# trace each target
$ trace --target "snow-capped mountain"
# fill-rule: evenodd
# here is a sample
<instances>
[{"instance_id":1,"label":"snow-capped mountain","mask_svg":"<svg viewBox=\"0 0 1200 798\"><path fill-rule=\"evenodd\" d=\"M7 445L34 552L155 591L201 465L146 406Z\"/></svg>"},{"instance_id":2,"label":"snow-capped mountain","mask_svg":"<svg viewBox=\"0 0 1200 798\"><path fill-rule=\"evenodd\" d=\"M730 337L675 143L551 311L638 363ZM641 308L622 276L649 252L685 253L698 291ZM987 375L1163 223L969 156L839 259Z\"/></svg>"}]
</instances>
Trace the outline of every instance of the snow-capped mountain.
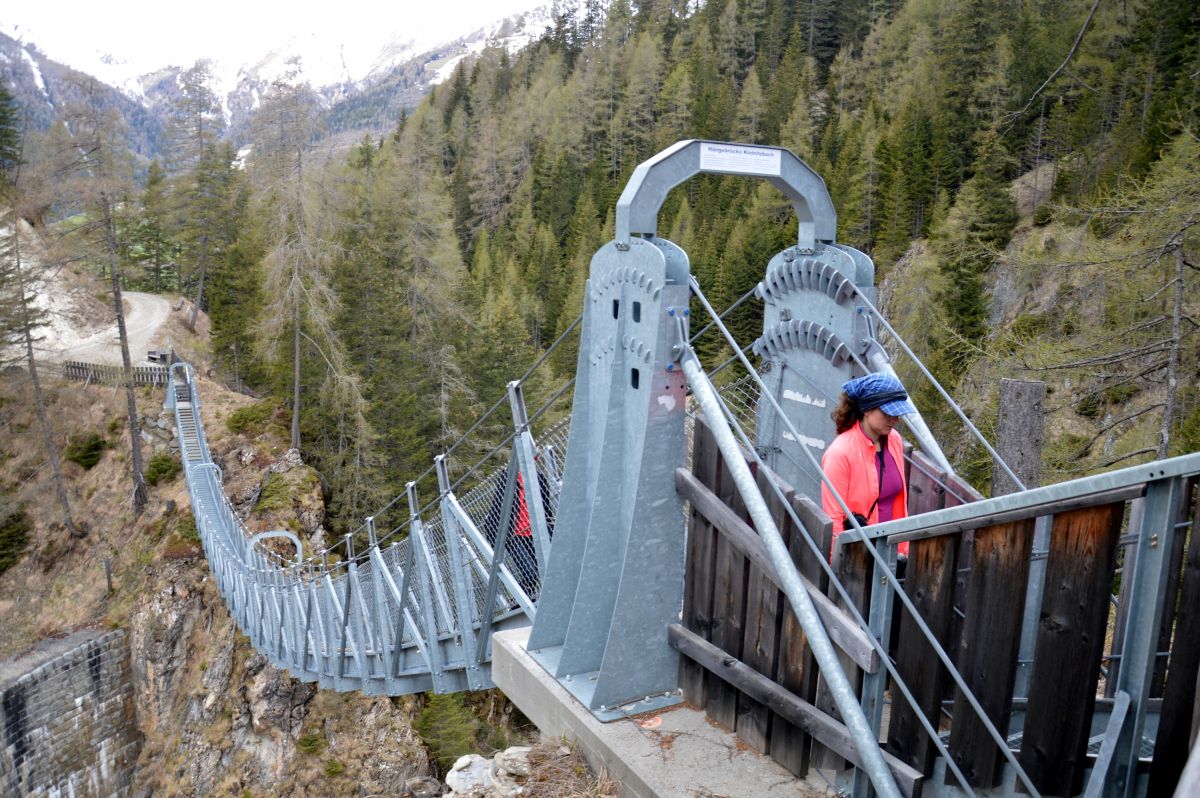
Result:
<instances>
[{"instance_id":1,"label":"snow-capped mountain","mask_svg":"<svg viewBox=\"0 0 1200 798\"><path fill-rule=\"evenodd\" d=\"M484 25L470 19L455 19L452 13L443 14L437 23L391 29L387 21L374 20L351 29L289 34L271 45L268 34L262 35L261 50L237 64L230 59L208 59L215 89L225 108L231 137L238 140L262 95L274 81L284 78L308 81L328 107L330 130L382 130L394 124L402 108L411 108L429 88L449 76L459 61L491 44L514 52L535 40L553 25L555 16L571 9L580 15L587 0L499 0L488 7L498 13L513 12ZM144 53L136 60L116 54L74 54L69 66L56 61L27 39L32 31L0 25L0 76L19 88L18 99L23 103L40 103L39 122L54 118L55 92L44 84L47 71L74 69L92 75L144 109L152 117L160 117L178 91L178 77L196 61L146 69Z\"/></svg>"}]
</instances>

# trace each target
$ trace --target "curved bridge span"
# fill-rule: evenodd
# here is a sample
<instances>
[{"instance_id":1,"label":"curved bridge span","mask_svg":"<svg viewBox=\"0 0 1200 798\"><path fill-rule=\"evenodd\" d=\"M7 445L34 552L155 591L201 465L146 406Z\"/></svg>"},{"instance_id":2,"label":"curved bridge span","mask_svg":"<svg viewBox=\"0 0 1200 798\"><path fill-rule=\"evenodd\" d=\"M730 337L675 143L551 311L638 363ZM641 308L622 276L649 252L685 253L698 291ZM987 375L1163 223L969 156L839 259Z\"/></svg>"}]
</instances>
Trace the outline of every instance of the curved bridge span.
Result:
<instances>
[{"instance_id":1,"label":"curved bridge span","mask_svg":"<svg viewBox=\"0 0 1200 798\"><path fill-rule=\"evenodd\" d=\"M414 515L403 539L374 545L350 557L287 560L257 544L265 537L249 533L224 494L222 470L212 461L200 417L200 397L190 365L179 362L172 367L167 403L175 412L183 464L195 519L213 574L235 620L257 650L297 678L334 690L396 695L427 691L447 692L492 687L484 651L488 631L528 625L535 608L508 566L504 564L487 614L489 575L495 557L484 531L497 485L503 483L504 471L490 475L460 500L450 494L442 499L442 516L427 525ZM545 446L563 445L561 426L546 433Z\"/></svg>"}]
</instances>

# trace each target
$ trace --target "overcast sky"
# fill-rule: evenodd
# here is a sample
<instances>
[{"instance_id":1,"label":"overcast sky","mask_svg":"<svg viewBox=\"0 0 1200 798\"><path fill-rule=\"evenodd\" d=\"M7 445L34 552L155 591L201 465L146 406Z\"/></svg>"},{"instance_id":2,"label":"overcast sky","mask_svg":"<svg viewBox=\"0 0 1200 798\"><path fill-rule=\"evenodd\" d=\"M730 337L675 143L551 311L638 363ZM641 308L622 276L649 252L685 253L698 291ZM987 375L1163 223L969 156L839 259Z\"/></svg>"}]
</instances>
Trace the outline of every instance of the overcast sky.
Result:
<instances>
[{"instance_id":1,"label":"overcast sky","mask_svg":"<svg viewBox=\"0 0 1200 798\"><path fill-rule=\"evenodd\" d=\"M121 63L116 71L127 77L171 64L188 66L204 56L229 64L244 64L294 36L308 38L304 51L321 46L336 54L338 44L346 45L347 60L371 58L387 40L414 38L434 45L516 12L543 4L537 0L400 0L342 0L275 2L252 0L201 0L183 3L172 0L68 0L57 2L46 0L11 1L0 15L0 31L34 45L51 58L106 79L99 65L107 55Z\"/></svg>"}]
</instances>

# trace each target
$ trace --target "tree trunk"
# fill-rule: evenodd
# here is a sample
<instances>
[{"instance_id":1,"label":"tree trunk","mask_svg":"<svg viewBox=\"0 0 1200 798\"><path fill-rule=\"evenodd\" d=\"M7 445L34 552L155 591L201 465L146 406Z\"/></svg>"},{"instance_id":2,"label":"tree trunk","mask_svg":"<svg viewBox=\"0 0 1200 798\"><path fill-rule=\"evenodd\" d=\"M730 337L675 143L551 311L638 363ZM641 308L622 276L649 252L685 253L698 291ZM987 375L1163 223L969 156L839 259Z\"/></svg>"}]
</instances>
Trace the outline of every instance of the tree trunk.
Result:
<instances>
[{"instance_id":1,"label":"tree trunk","mask_svg":"<svg viewBox=\"0 0 1200 798\"><path fill-rule=\"evenodd\" d=\"M298 303L293 312L294 333L293 338L293 410L291 426L291 448L300 449L300 418L301 396L301 319L300 308Z\"/></svg>"},{"instance_id":2,"label":"tree trunk","mask_svg":"<svg viewBox=\"0 0 1200 798\"><path fill-rule=\"evenodd\" d=\"M148 502L147 488L144 480L140 434L134 390L132 366L124 314L119 265L117 260L118 244L112 216L112 208L106 194L101 192L101 205L104 215L104 225L110 270L112 277L112 289L122 358L131 446L132 475L134 486L133 498L135 515L140 515Z\"/></svg>"},{"instance_id":3,"label":"tree trunk","mask_svg":"<svg viewBox=\"0 0 1200 798\"><path fill-rule=\"evenodd\" d=\"M1174 288L1174 300L1173 304L1171 341L1168 356L1167 379L1167 394L1160 432L1157 459L1164 459L1168 456L1171 430L1175 419L1177 403L1179 351L1181 346L1181 331L1183 311L1184 276L1184 261L1183 242L1181 238L1179 246L1175 251Z\"/></svg>"},{"instance_id":4,"label":"tree trunk","mask_svg":"<svg viewBox=\"0 0 1200 798\"><path fill-rule=\"evenodd\" d=\"M194 334L199 310L202 302L207 266L207 251L208 235L206 233L201 236L200 243L199 274L197 292L193 308L190 317L188 326L189 332Z\"/></svg>"},{"instance_id":5,"label":"tree trunk","mask_svg":"<svg viewBox=\"0 0 1200 798\"><path fill-rule=\"evenodd\" d=\"M16 273L22 332L34 392L36 413L43 433L44 442L52 469L56 494L63 511L65 524L72 537L86 537L86 531L76 526L73 519L68 497L63 480L60 461L47 415L45 403L41 389L33 347L33 339L24 281L21 271L20 242L18 225L14 223L14 262Z\"/></svg>"}]
</instances>

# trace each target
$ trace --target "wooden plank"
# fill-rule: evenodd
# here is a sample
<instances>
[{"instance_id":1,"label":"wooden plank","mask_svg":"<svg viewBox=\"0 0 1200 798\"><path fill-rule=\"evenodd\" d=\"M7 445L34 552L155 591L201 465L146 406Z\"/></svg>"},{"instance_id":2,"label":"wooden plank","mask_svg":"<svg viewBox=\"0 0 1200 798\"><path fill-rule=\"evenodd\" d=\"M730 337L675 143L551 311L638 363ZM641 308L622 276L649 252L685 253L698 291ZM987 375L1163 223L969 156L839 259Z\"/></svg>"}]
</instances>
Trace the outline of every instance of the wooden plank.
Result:
<instances>
[{"instance_id":1,"label":"wooden plank","mask_svg":"<svg viewBox=\"0 0 1200 798\"><path fill-rule=\"evenodd\" d=\"M763 569L752 563L749 573L745 630L742 662L774 682L782 607L784 597L778 586ZM743 695L739 700L736 731L745 743L761 753L768 753L774 713L764 704ZM760 470L756 480L772 518L786 545L791 529L784 505L772 488L766 473ZM785 493L786 501L790 503L792 491Z\"/></svg>"},{"instance_id":2,"label":"wooden plank","mask_svg":"<svg viewBox=\"0 0 1200 798\"><path fill-rule=\"evenodd\" d=\"M839 553L835 553L835 572L851 601L865 617L869 605L871 581L867 575L869 571L873 573L873 561L862 542L853 542L841 545ZM813 746L813 762L818 768L840 770L846 769L845 758L827 746ZM823 677L818 683L817 706L840 720L840 716ZM861 694L862 672L846 658L842 656L842 664L852 688L856 694ZM838 606L845 606L842 597L838 594L834 600ZM835 593L831 585L830 592Z\"/></svg>"},{"instance_id":3,"label":"wooden plank","mask_svg":"<svg viewBox=\"0 0 1200 798\"><path fill-rule=\"evenodd\" d=\"M780 686L810 703L815 701L818 677L818 669L805 634L789 604L784 602L777 679ZM810 755L810 737L802 729L781 717L772 732L771 757L798 777L807 774ZM832 534L832 522L815 502L805 496L793 496L792 505L798 519L817 545L822 559L827 562ZM823 592L829 579L804 539L804 531L792 528L789 517L788 547L791 557L802 577ZM824 595L810 588L810 594ZM840 613L830 603L830 609Z\"/></svg>"},{"instance_id":4,"label":"wooden plank","mask_svg":"<svg viewBox=\"0 0 1200 798\"><path fill-rule=\"evenodd\" d=\"M941 704L949 678L948 671L939 661L911 615L905 611L902 616L896 655L896 664L899 675L912 693L918 708L914 709L894 688L891 717L888 732L888 748L903 761L924 773L930 773L937 749L919 722L918 711L938 730L941 718ZM957 546L952 536L914 542L909 552L905 588L917 610L946 652L955 650L950 638L954 613L953 595L957 566Z\"/></svg>"},{"instance_id":5,"label":"wooden plank","mask_svg":"<svg viewBox=\"0 0 1200 798\"><path fill-rule=\"evenodd\" d=\"M945 499L945 490L939 481L939 468L920 452L913 452L909 460L908 503L910 516L932 512L943 507Z\"/></svg>"},{"instance_id":6,"label":"wooden plank","mask_svg":"<svg viewBox=\"0 0 1200 798\"><path fill-rule=\"evenodd\" d=\"M1143 483L1079 496L1074 496L1040 505L996 513L986 516L934 525L920 530L888 536L887 541L891 546L900 542L926 539L942 535L955 534L985 526L1013 523L1027 519L1126 501L1145 495L1145 487Z\"/></svg>"},{"instance_id":7,"label":"wooden plank","mask_svg":"<svg viewBox=\"0 0 1200 798\"><path fill-rule=\"evenodd\" d=\"M970 690L1002 736L1007 732L1016 667L1020 629L1028 575L1034 518L986 527L975 531L969 585L964 604L965 615L956 664ZM956 690L949 752L973 787L992 787L998 784L1003 755L961 692Z\"/></svg>"},{"instance_id":8,"label":"wooden plank","mask_svg":"<svg viewBox=\"0 0 1200 798\"><path fill-rule=\"evenodd\" d=\"M782 688L735 658L731 657L678 624L670 624L668 628L668 642L684 655L700 663L713 674L735 686L740 691L763 703L857 766L860 761L851 736L844 724ZM923 781L923 775L885 752L884 759L895 778L902 795L911 798L919 794L919 788Z\"/></svg>"},{"instance_id":9,"label":"wooden plank","mask_svg":"<svg viewBox=\"0 0 1200 798\"><path fill-rule=\"evenodd\" d=\"M711 639L716 530L692 502L687 545L684 594L683 625L706 640ZM711 432L701 416L696 416L693 431L693 468L698 481L711 489L716 484L719 453ZM680 685L685 702L697 707L704 707L707 701L705 669L686 658L680 658Z\"/></svg>"},{"instance_id":10,"label":"wooden plank","mask_svg":"<svg viewBox=\"0 0 1200 798\"><path fill-rule=\"evenodd\" d=\"M948 508L981 501L984 496L962 477L954 473L942 475L946 491L944 508Z\"/></svg>"},{"instance_id":11,"label":"wooden plank","mask_svg":"<svg viewBox=\"0 0 1200 798\"><path fill-rule=\"evenodd\" d=\"M721 534L716 539L715 556L712 643L731 656L740 660L743 636L748 562L747 558L733 543L728 535ZM709 717L723 727L731 730L735 728L737 716L737 692L721 679L711 674L706 681L707 699L706 709ZM716 495L722 505L738 518L743 506L727 466L722 459L718 467Z\"/></svg>"},{"instance_id":12,"label":"wooden plank","mask_svg":"<svg viewBox=\"0 0 1200 798\"><path fill-rule=\"evenodd\" d=\"M1200 695L1197 691L1198 670L1200 666L1200 489L1193 503L1191 528L1185 558L1173 646L1170 655L1161 717L1147 795L1163 795L1169 793L1183 771L1188 758L1189 742L1194 736L1194 730L1200 718ZM1168 594L1168 603L1174 597Z\"/></svg>"},{"instance_id":13,"label":"wooden plank","mask_svg":"<svg viewBox=\"0 0 1200 798\"><path fill-rule=\"evenodd\" d=\"M1117 503L1058 514L1053 518L1045 578L1045 586L1036 641L1020 763L1042 795L1067 796L1078 794L1082 784L1110 604L1109 599L1115 568L1116 548L1124 513L1124 503Z\"/></svg>"},{"instance_id":14,"label":"wooden plank","mask_svg":"<svg viewBox=\"0 0 1200 798\"><path fill-rule=\"evenodd\" d=\"M720 539L725 540L763 571L779 586L778 577L761 541L752 528L714 495L708 491L685 469L676 469L676 486L681 495L696 506L721 534ZM849 656L858 667L874 672L880 667L878 657L867 635L844 610L839 609L835 603L816 589L815 585L802 578L833 643Z\"/></svg>"}]
</instances>

